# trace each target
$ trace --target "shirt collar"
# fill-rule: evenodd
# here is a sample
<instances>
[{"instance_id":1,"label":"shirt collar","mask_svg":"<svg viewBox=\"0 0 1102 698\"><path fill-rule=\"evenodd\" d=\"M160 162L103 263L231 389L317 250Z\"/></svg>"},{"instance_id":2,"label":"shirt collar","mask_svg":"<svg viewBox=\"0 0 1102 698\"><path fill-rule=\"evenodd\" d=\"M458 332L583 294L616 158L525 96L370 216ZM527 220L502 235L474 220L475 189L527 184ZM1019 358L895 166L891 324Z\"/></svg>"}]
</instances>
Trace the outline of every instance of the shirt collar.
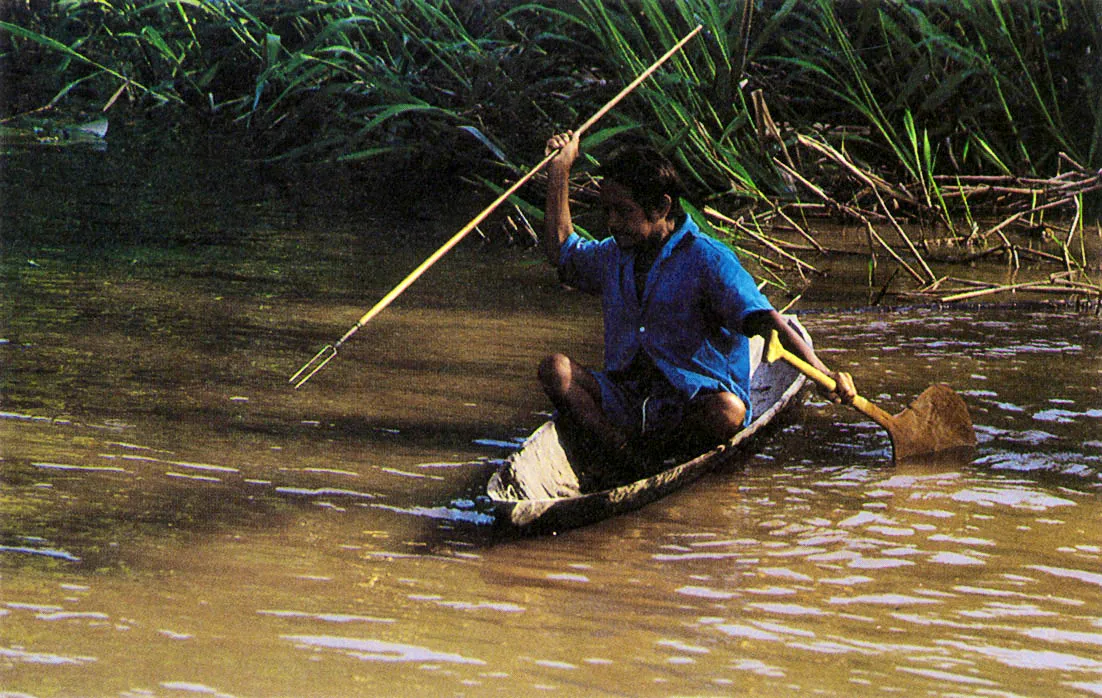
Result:
<instances>
[{"instance_id":1,"label":"shirt collar","mask_svg":"<svg viewBox=\"0 0 1102 698\"><path fill-rule=\"evenodd\" d=\"M674 249L682 243L689 236L699 233L699 228L690 216L686 214L685 219L682 223L670 236L666 241L658 255L655 261L655 265L659 264L672 253Z\"/></svg>"},{"instance_id":2,"label":"shirt collar","mask_svg":"<svg viewBox=\"0 0 1102 698\"><path fill-rule=\"evenodd\" d=\"M671 249L681 242L682 239L688 235L699 233L699 228L690 215L686 214L685 219L679 227L672 233L667 245Z\"/></svg>"}]
</instances>

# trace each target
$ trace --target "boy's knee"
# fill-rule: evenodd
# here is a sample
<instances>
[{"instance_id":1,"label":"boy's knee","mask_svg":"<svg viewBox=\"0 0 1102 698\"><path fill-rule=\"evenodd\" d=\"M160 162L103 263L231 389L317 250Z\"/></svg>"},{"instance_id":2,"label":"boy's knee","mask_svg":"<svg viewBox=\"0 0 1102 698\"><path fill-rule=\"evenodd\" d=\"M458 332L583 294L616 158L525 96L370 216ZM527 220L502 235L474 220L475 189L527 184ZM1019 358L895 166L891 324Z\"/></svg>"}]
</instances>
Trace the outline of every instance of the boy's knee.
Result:
<instances>
[{"instance_id":1,"label":"boy's knee","mask_svg":"<svg viewBox=\"0 0 1102 698\"><path fill-rule=\"evenodd\" d=\"M694 401L693 410L693 415L698 428L702 430L706 436L717 442L723 442L730 439L742 429L746 415L746 406L739 397L731 393L715 393Z\"/></svg>"},{"instance_id":2,"label":"boy's knee","mask_svg":"<svg viewBox=\"0 0 1102 698\"><path fill-rule=\"evenodd\" d=\"M539 380L546 391L552 394L563 394L569 388L571 373L571 360L560 352L549 356L542 360L538 369Z\"/></svg>"}]
</instances>

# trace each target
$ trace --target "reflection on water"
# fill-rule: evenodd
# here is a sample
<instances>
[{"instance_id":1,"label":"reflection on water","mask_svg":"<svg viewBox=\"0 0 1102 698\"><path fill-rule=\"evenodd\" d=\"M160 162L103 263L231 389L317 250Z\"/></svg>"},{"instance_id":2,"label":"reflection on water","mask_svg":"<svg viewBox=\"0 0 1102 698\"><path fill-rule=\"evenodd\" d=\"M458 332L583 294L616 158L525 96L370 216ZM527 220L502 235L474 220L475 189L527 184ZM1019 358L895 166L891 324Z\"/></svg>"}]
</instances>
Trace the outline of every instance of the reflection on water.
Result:
<instances>
[{"instance_id":1,"label":"reflection on water","mask_svg":"<svg viewBox=\"0 0 1102 698\"><path fill-rule=\"evenodd\" d=\"M3 522L0 537L0 686L15 695L517 695L541 691L561 695L766 694L1102 695L1102 503L1101 329L1094 317L1041 308L919 309L890 313L811 312L804 319L828 363L852 371L863 394L896 412L932 381L951 383L969 402L980 441L975 458L891 466L887 436L861 415L812 398L756 453L641 511L557 537L494 541L478 497L499 459L547 415L532 369L547 352L564 349L595 364L600 353L597 311L588 300L558 288L548 272L516 252L459 250L369 327L303 390L289 390L286 377L432 250L390 248L333 223L304 231L302 220L273 215L235 228L233 252L220 242L118 244L91 251L23 235L2 258L5 319L0 345L5 381L0 423Z\"/></svg>"}]
</instances>

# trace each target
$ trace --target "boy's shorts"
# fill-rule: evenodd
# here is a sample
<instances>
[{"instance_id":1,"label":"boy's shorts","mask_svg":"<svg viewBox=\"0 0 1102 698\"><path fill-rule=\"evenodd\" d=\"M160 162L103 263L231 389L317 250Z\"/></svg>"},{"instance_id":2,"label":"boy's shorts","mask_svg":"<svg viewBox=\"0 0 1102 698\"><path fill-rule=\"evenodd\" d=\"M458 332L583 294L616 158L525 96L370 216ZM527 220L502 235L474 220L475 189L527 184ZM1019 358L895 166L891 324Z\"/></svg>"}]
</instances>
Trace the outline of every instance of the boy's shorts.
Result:
<instances>
[{"instance_id":1,"label":"boy's shorts","mask_svg":"<svg viewBox=\"0 0 1102 698\"><path fill-rule=\"evenodd\" d=\"M670 435L683 421L689 401L663 378L657 379L621 378L612 376L606 371L589 371L600 385L602 409L606 417L613 425L635 437L662 437Z\"/></svg>"}]
</instances>

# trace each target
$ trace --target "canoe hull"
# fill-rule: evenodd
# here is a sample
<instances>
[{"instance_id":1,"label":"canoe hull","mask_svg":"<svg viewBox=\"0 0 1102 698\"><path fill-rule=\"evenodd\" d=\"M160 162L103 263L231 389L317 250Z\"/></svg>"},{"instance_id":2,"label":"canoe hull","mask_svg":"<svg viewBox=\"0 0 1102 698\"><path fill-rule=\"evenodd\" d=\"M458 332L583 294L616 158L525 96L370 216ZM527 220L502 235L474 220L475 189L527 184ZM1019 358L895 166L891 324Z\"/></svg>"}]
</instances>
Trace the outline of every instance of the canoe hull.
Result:
<instances>
[{"instance_id":1,"label":"canoe hull","mask_svg":"<svg viewBox=\"0 0 1102 698\"><path fill-rule=\"evenodd\" d=\"M766 363L761 359L765 344L755 336L751 341L751 396L754 417L752 423L729 441L711 450L645 478L608 489L582 493L570 456L570 439L564 438L555 420L547 421L529 437L517 452L510 456L489 481L486 492L492 503L496 527L518 533L549 533L587 525L642 507L683 487L719 466L747 448L782 413L800 400L807 379L785 362ZM810 336L793 316L788 320L810 345Z\"/></svg>"}]
</instances>

